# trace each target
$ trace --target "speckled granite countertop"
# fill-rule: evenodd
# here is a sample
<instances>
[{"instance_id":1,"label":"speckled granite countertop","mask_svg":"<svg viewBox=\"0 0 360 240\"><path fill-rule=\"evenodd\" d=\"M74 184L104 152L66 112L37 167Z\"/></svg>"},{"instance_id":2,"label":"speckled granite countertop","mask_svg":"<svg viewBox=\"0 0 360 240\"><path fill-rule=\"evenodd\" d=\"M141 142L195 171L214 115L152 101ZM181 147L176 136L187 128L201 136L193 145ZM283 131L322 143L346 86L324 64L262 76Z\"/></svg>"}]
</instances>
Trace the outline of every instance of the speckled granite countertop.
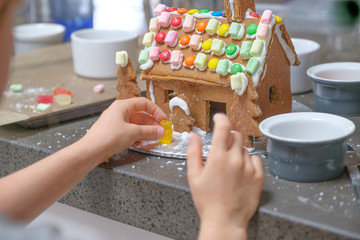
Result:
<instances>
[{"instance_id":1,"label":"speckled granite countertop","mask_svg":"<svg viewBox=\"0 0 360 240\"><path fill-rule=\"evenodd\" d=\"M192 202L186 177L186 165L184 160L180 160L147 155L127 150L94 170L60 201L66 204L109 218L170 237L176 239L196 239L199 225L199 220ZM360 212L356 205L354 192L346 173L332 181L317 183L301 183L291 182L274 177L268 170L266 166L266 159L263 159L265 166L265 182L258 212L249 224L249 239L360 239ZM24 128L15 124L0 127L0 177L22 168L72 143L82 137L98 117L88 117L35 130ZM312 93L295 95L294 99L312 108ZM355 133L348 142L360 153L360 134L358 128ZM349 117L360 127L360 117Z\"/></svg>"}]
</instances>

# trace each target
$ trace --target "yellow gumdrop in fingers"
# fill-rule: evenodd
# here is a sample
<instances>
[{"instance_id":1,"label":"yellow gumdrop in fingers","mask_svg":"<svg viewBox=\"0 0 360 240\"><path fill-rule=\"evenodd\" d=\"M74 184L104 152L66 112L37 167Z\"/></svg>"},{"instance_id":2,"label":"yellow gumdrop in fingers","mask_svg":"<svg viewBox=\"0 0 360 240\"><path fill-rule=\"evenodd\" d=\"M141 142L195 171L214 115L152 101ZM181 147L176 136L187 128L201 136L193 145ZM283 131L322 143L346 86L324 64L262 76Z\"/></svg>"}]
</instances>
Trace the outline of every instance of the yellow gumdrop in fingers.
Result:
<instances>
[{"instance_id":1,"label":"yellow gumdrop in fingers","mask_svg":"<svg viewBox=\"0 0 360 240\"><path fill-rule=\"evenodd\" d=\"M172 140L173 132L172 122L171 121L163 120L160 123L161 127L164 128L164 135L163 137L159 139L159 142L163 144L170 144Z\"/></svg>"}]
</instances>

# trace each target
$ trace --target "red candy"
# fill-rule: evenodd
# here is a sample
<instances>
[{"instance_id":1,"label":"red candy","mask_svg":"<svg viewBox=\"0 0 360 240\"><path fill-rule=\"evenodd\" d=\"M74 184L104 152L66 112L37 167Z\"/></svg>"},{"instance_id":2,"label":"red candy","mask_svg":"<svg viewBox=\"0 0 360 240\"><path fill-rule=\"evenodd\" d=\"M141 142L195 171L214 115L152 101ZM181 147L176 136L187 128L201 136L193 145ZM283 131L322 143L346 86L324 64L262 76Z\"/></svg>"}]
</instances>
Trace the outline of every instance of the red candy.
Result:
<instances>
[{"instance_id":1,"label":"red candy","mask_svg":"<svg viewBox=\"0 0 360 240\"><path fill-rule=\"evenodd\" d=\"M182 21L182 18L178 17L174 17L173 19L172 17L171 24L173 27L177 27L181 25Z\"/></svg>"},{"instance_id":2,"label":"red candy","mask_svg":"<svg viewBox=\"0 0 360 240\"><path fill-rule=\"evenodd\" d=\"M155 37L156 42L160 43L158 42L163 42L165 38L165 33L163 32L158 32L155 36Z\"/></svg>"},{"instance_id":3,"label":"red candy","mask_svg":"<svg viewBox=\"0 0 360 240\"><path fill-rule=\"evenodd\" d=\"M167 12L170 12L177 11L178 8L174 7L169 7L167 10Z\"/></svg>"},{"instance_id":4,"label":"red candy","mask_svg":"<svg viewBox=\"0 0 360 240\"><path fill-rule=\"evenodd\" d=\"M53 95L56 96L56 95L63 94L72 96L72 92L69 90L63 87L58 87L59 88L55 88L53 91Z\"/></svg>"},{"instance_id":5,"label":"red candy","mask_svg":"<svg viewBox=\"0 0 360 240\"><path fill-rule=\"evenodd\" d=\"M160 55L160 59L165 62L166 60L167 62L170 58L171 54L169 50L165 50L161 51Z\"/></svg>"},{"instance_id":6,"label":"red candy","mask_svg":"<svg viewBox=\"0 0 360 240\"><path fill-rule=\"evenodd\" d=\"M41 104L39 103L49 104L53 103L54 99L53 100L53 95L39 95L38 97L37 95L36 102L36 103Z\"/></svg>"},{"instance_id":7,"label":"red candy","mask_svg":"<svg viewBox=\"0 0 360 240\"><path fill-rule=\"evenodd\" d=\"M254 12L250 12L249 15L253 17L260 18L260 15Z\"/></svg>"}]
</instances>

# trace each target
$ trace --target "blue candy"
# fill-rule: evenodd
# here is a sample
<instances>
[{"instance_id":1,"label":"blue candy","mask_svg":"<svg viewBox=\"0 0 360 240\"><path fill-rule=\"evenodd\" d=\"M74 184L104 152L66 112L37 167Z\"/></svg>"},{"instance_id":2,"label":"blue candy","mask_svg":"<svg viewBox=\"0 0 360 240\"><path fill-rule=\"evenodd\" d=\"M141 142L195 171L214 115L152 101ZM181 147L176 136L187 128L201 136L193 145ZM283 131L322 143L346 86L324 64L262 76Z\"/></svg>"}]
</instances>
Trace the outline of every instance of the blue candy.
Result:
<instances>
[{"instance_id":1,"label":"blue candy","mask_svg":"<svg viewBox=\"0 0 360 240\"><path fill-rule=\"evenodd\" d=\"M218 11L214 11L210 14L213 16L221 16L224 14L222 12Z\"/></svg>"}]
</instances>

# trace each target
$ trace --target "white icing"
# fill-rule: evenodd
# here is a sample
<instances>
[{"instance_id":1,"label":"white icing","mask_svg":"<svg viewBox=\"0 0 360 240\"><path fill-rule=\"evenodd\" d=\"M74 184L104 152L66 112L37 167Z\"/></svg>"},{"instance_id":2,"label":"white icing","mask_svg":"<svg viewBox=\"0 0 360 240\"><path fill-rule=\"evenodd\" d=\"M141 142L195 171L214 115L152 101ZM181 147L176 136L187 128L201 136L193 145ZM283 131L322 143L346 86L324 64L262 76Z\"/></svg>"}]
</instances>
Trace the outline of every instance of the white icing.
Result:
<instances>
[{"instance_id":1,"label":"white icing","mask_svg":"<svg viewBox=\"0 0 360 240\"><path fill-rule=\"evenodd\" d=\"M229 0L229 2L231 13L231 19L234 20L235 20L234 15L234 11L233 0Z\"/></svg>"},{"instance_id":2,"label":"white icing","mask_svg":"<svg viewBox=\"0 0 360 240\"><path fill-rule=\"evenodd\" d=\"M296 58L295 54L291 48L282 37L282 31L280 29L281 24L277 24L275 27L275 34L276 34L279 41L289 61L290 65L294 65Z\"/></svg>"},{"instance_id":3,"label":"white icing","mask_svg":"<svg viewBox=\"0 0 360 240\"><path fill-rule=\"evenodd\" d=\"M150 68L154 65L154 63L151 59L147 59L149 60L144 64L140 65L140 69L142 70L146 70Z\"/></svg>"},{"instance_id":4,"label":"white icing","mask_svg":"<svg viewBox=\"0 0 360 240\"><path fill-rule=\"evenodd\" d=\"M244 72L240 72L242 73L237 73L237 74L241 75L242 88L239 90L235 90L236 93L240 96L242 96L246 89L248 85L248 80Z\"/></svg>"},{"instance_id":5,"label":"white icing","mask_svg":"<svg viewBox=\"0 0 360 240\"><path fill-rule=\"evenodd\" d=\"M246 34L246 38L251 39L257 38L256 37L256 33L252 35Z\"/></svg>"},{"instance_id":6,"label":"white icing","mask_svg":"<svg viewBox=\"0 0 360 240\"><path fill-rule=\"evenodd\" d=\"M190 115L190 110L187 103L182 99L178 97L176 97L172 98L169 102L169 106L171 111L173 112L173 108L176 106L178 106L187 114L185 115Z\"/></svg>"},{"instance_id":7,"label":"white icing","mask_svg":"<svg viewBox=\"0 0 360 240\"><path fill-rule=\"evenodd\" d=\"M180 43L179 42L179 47L182 48L186 48L190 45L189 44L183 45Z\"/></svg>"},{"instance_id":8,"label":"white icing","mask_svg":"<svg viewBox=\"0 0 360 240\"><path fill-rule=\"evenodd\" d=\"M199 35L200 35L205 31L201 31L201 32L196 29L195 28L195 32Z\"/></svg>"},{"instance_id":9,"label":"white icing","mask_svg":"<svg viewBox=\"0 0 360 240\"><path fill-rule=\"evenodd\" d=\"M237 57L240 51L240 47L237 45L235 45L237 49L236 48L236 52L232 55L230 55L226 54L226 57L230 59L233 59Z\"/></svg>"},{"instance_id":10,"label":"white icing","mask_svg":"<svg viewBox=\"0 0 360 240\"><path fill-rule=\"evenodd\" d=\"M248 18L257 18L252 16L251 17L250 12L254 12L249 8L248 8L245 15L245 19Z\"/></svg>"},{"instance_id":11,"label":"white icing","mask_svg":"<svg viewBox=\"0 0 360 240\"><path fill-rule=\"evenodd\" d=\"M153 83L154 82L150 81L149 86L150 97L152 101L152 102L156 103L155 100L154 90Z\"/></svg>"},{"instance_id":12,"label":"white icing","mask_svg":"<svg viewBox=\"0 0 360 240\"><path fill-rule=\"evenodd\" d=\"M175 65L171 64L171 69L173 70L177 70L181 68L182 64L182 63L177 64L179 65Z\"/></svg>"},{"instance_id":13,"label":"white icing","mask_svg":"<svg viewBox=\"0 0 360 240\"><path fill-rule=\"evenodd\" d=\"M205 71L207 67L207 64L205 64L204 68L200 68L196 66L195 66L198 70L203 71Z\"/></svg>"},{"instance_id":14,"label":"white icing","mask_svg":"<svg viewBox=\"0 0 360 240\"><path fill-rule=\"evenodd\" d=\"M187 67L191 69L194 69L195 66L193 65L189 66L185 64L185 60L183 63L183 66Z\"/></svg>"}]
</instances>

